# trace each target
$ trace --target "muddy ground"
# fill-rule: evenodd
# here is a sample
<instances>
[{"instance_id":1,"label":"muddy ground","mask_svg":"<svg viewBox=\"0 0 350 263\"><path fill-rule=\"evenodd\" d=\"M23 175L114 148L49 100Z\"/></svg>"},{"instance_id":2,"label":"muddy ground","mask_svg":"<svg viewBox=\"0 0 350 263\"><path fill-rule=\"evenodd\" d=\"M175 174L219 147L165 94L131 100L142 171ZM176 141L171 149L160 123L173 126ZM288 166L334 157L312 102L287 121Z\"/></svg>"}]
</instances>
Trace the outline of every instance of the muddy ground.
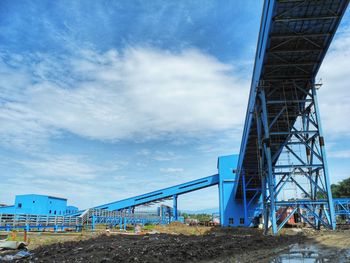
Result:
<instances>
[{"instance_id":1,"label":"muddy ground","mask_svg":"<svg viewBox=\"0 0 350 263\"><path fill-rule=\"evenodd\" d=\"M297 230L288 230L278 236L264 236L260 229L249 229L238 228L234 229L213 229L202 235L164 234L126 235L119 234L103 235L80 241L71 241L43 246L31 250L32 257L18 262L272 262L273 258L282 253L291 246L297 244L316 244L327 247L331 251L336 253L350 247L350 230L333 232L327 231L316 232L308 230L304 231ZM344 260L338 262L348 262Z\"/></svg>"}]
</instances>

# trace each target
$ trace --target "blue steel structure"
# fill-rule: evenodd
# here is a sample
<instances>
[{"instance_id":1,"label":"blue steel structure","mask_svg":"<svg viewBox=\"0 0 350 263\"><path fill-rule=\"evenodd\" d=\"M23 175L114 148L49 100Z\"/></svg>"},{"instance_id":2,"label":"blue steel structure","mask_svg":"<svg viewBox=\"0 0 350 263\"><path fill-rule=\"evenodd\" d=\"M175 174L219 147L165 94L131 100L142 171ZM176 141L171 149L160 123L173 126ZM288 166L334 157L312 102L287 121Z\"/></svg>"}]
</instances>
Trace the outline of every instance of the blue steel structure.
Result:
<instances>
[{"instance_id":1,"label":"blue steel structure","mask_svg":"<svg viewBox=\"0 0 350 263\"><path fill-rule=\"evenodd\" d=\"M213 185L219 184L221 224L225 226L249 225L258 223L254 221L262 214L264 228L266 233L271 230L274 235L286 224L291 217L297 214L308 224L317 229L322 226L335 230L336 216L330 186L330 179L328 171L324 140L317 97L318 84L314 80L350 0L265 0L262 15L247 111L239 156L224 156L219 158L218 164L219 174L147 194L96 207L100 209L120 210L166 198L173 197L175 209L178 195ZM283 218L287 210L292 212Z\"/></svg>"},{"instance_id":2,"label":"blue steel structure","mask_svg":"<svg viewBox=\"0 0 350 263\"><path fill-rule=\"evenodd\" d=\"M87 221L85 226L87 227L91 224L91 229L94 230L97 224L103 224L107 225L111 227L119 226L120 230L126 230L128 225L135 225L139 224L143 225L148 224L166 224L170 223L170 217L164 217L156 215L136 215L132 213L125 212L109 213L106 214L103 212L107 210L100 210L100 214L97 209L90 209L94 211L89 217Z\"/></svg>"},{"instance_id":3,"label":"blue steel structure","mask_svg":"<svg viewBox=\"0 0 350 263\"><path fill-rule=\"evenodd\" d=\"M333 199L335 210L336 217L337 216L342 216L349 220L349 224L350 222L350 198L335 198Z\"/></svg>"},{"instance_id":4,"label":"blue steel structure","mask_svg":"<svg viewBox=\"0 0 350 263\"><path fill-rule=\"evenodd\" d=\"M258 217L261 212L260 204L249 204L249 209L243 204L239 200L235 200L235 196L233 194L233 190L238 181L238 177L236 173L237 167L238 155L223 156L218 158L218 169L219 173L206 177L156 191L133 197L90 208L103 211L115 211L124 212L126 216L94 216L95 223L105 222L118 222L124 225L124 217L130 222L134 222L130 219L136 206L149 204L172 198L173 200L173 209L169 210L168 206L160 206L159 213L162 223L179 220L177 206L177 202L178 196L194 191L213 186L218 184L219 194L220 216L222 226L248 226L252 224L249 220L245 220L245 216L252 218ZM84 214L84 211L80 211L72 215L78 216Z\"/></svg>"},{"instance_id":5,"label":"blue steel structure","mask_svg":"<svg viewBox=\"0 0 350 263\"><path fill-rule=\"evenodd\" d=\"M178 221L177 200L178 196L194 191L213 186L218 184L219 192L220 218L222 226L248 226L252 223L245 219L244 216L255 218L260 214L260 204L249 204L250 209L248 210L239 200L235 200L235 196L233 194L233 190L238 181L238 175L234 172L237 168L238 155L230 155L228 156L223 156L218 158L218 168L219 174L217 174L191 181L178 185L141 195L125 199L94 207L91 209L98 209L112 211L129 211L131 215L136 206L158 202L169 198L173 198L173 216L171 220ZM161 214L167 213L169 216L169 221L170 223L171 211L166 211L161 207Z\"/></svg>"},{"instance_id":6,"label":"blue steel structure","mask_svg":"<svg viewBox=\"0 0 350 263\"><path fill-rule=\"evenodd\" d=\"M45 215L23 214L0 214L0 231L22 230L31 231L43 231L52 230L56 232L59 231L63 231L68 229L78 231L82 231L82 222L81 218L75 216L55 215Z\"/></svg>"},{"instance_id":7,"label":"blue steel structure","mask_svg":"<svg viewBox=\"0 0 350 263\"><path fill-rule=\"evenodd\" d=\"M141 195L121 200L98 206L94 207L94 209L99 209L113 211L121 211L127 209L131 211L135 206L151 203L166 199L173 198L174 202L174 207L176 211L174 213L174 219L177 220L177 197L183 194L198 190L218 184L219 180L219 175L215 174L207 177L195 180L182 184Z\"/></svg>"},{"instance_id":8,"label":"blue steel structure","mask_svg":"<svg viewBox=\"0 0 350 263\"><path fill-rule=\"evenodd\" d=\"M350 0L265 0L262 15L248 105L239 155L221 156L218 160L218 174L134 197L94 207L93 209L109 211L126 211L130 215L136 206L157 202L166 199L173 198L173 219L178 220L177 199L180 195L215 185L219 186L220 216L221 226L245 226L256 225L261 215L266 234L271 229L274 235L286 224L291 217L297 214L308 224L317 229L323 226L330 229L336 229L336 215L349 214L349 200L332 199L323 134L317 97L317 90L320 86L316 83L315 78ZM93 222L112 222L126 225L123 218L94 217ZM82 215L83 210L70 215ZM292 211L285 217L281 216L287 211Z\"/></svg>"},{"instance_id":9,"label":"blue steel structure","mask_svg":"<svg viewBox=\"0 0 350 263\"><path fill-rule=\"evenodd\" d=\"M328 171L324 140L317 100L317 85L315 78L350 0L266 0L264 4L250 93L241 146L238 162L234 156L220 157L218 162L219 176L212 176L210 186L219 182L221 223L225 226L236 225L251 225L262 212L265 233L271 228L273 235L277 233L293 215L297 214L313 227L319 229L321 225L334 230L336 221ZM209 186L205 181L203 187L198 188L190 183L186 185L169 188L132 198L97 207L101 209L123 209L165 198L174 197L174 208L177 204L177 195ZM292 212L281 221L281 216L292 207ZM303 210L312 215L312 220L304 215ZM189 187L187 192L181 187ZM289 191L294 187L295 191Z\"/></svg>"},{"instance_id":10,"label":"blue steel structure","mask_svg":"<svg viewBox=\"0 0 350 263\"><path fill-rule=\"evenodd\" d=\"M316 75L348 4L349 0L322 0L318 1L288 0L266 0L264 4L250 94L238 164L239 181L234 190L235 198L248 205L247 200L251 203L258 203L261 197L263 205L263 220L266 232L271 228L274 235L279 231L292 215L297 214L303 217L301 210L306 210L314 216L314 221L302 218L313 227L318 228L322 225L331 229L335 229L335 215L330 186L324 140L318 107ZM294 208L286 220L279 220L279 215L289 208ZM291 187L295 187L301 194L284 193Z\"/></svg>"}]
</instances>

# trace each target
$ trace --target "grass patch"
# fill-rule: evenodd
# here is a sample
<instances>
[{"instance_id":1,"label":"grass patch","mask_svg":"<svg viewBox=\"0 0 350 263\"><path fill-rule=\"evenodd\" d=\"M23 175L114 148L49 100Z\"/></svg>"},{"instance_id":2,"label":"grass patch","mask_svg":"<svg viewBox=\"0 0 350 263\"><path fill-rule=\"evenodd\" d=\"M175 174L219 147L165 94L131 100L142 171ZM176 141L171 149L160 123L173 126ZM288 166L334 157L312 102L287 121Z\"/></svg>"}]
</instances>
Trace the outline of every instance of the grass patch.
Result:
<instances>
[{"instance_id":1,"label":"grass patch","mask_svg":"<svg viewBox=\"0 0 350 263\"><path fill-rule=\"evenodd\" d=\"M153 230L156 230L162 233L174 234L195 235L202 235L207 233L212 229L211 227L203 226L190 226L177 222L173 222L168 225L156 225Z\"/></svg>"},{"instance_id":2,"label":"grass patch","mask_svg":"<svg viewBox=\"0 0 350 263\"><path fill-rule=\"evenodd\" d=\"M153 224L146 224L148 225L144 225L142 229L148 231L154 230L156 226Z\"/></svg>"}]
</instances>

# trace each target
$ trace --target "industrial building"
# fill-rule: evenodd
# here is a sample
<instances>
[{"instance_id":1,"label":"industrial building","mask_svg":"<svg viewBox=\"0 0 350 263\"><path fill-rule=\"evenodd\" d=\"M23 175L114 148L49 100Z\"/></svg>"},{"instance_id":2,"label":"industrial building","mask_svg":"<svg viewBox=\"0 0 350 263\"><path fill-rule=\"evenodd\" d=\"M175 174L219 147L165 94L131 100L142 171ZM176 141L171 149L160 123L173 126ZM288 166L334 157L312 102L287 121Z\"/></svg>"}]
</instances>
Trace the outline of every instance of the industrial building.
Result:
<instances>
[{"instance_id":1,"label":"industrial building","mask_svg":"<svg viewBox=\"0 0 350 263\"><path fill-rule=\"evenodd\" d=\"M67 206L67 199L58 197L44 195L32 194L27 194L23 195L16 195L14 205L6 206L0 206L0 214L21 214L44 215L64 215L74 213L78 211L78 208L74 206Z\"/></svg>"}]
</instances>

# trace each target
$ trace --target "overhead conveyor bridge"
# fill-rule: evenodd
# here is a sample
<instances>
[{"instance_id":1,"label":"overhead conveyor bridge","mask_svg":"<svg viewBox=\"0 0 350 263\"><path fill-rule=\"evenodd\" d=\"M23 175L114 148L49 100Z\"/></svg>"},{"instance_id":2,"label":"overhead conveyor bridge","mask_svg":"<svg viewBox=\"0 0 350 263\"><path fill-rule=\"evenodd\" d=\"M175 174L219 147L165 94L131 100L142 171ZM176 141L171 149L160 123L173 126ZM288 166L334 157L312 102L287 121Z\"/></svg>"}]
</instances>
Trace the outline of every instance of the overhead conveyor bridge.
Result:
<instances>
[{"instance_id":1,"label":"overhead conveyor bridge","mask_svg":"<svg viewBox=\"0 0 350 263\"><path fill-rule=\"evenodd\" d=\"M250 225L262 213L262 222L267 233L270 229L274 235L283 227L292 216L296 215L315 229L319 229L321 225L330 229L335 229L336 215L330 185L325 146L318 105L317 91L320 86L315 79L317 74L350 0L265 0L262 15L249 98L239 156L219 156L218 166L219 174L211 176L146 194L95 207L96 209L121 210L174 197L174 208L177 208L177 196L183 194L218 184L219 192L221 224L225 226ZM337 202L337 209L343 208L342 203Z\"/></svg>"},{"instance_id":2,"label":"overhead conveyor bridge","mask_svg":"<svg viewBox=\"0 0 350 263\"><path fill-rule=\"evenodd\" d=\"M177 197L180 195L215 185L219 184L219 174L214 175L195 180L171 187L166 188L156 191L121 200L94 207L96 209L100 209L114 211L118 211L126 209L132 209L133 207L152 203L161 201L169 198L173 198L174 202L174 211L177 211ZM173 215L176 221L177 214Z\"/></svg>"},{"instance_id":3,"label":"overhead conveyor bridge","mask_svg":"<svg viewBox=\"0 0 350 263\"><path fill-rule=\"evenodd\" d=\"M265 228L266 232L271 228L275 235L285 222L278 224L278 211L292 208L293 213L303 217L301 210L305 210L315 215L313 221L304 218L312 227L319 228L321 223L328 228L335 229L335 218L325 151L325 145L318 106L317 95L318 84L315 78L349 2L348 0L265 0L258 41L253 74L238 165L239 181L234 190L235 197L246 202L256 203L262 196ZM291 187L295 187L299 194L287 192ZM299 200L294 202L287 202L288 199Z\"/></svg>"},{"instance_id":4,"label":"overhead conveyor bridge","mask_svg":"<svg viewBox=\"0 0 350 263\"><path fill-rule=\"evenodd\" d=\"M222 156L218 158L218 174L198 179L174 186L162 189L133 197L93 207L92 209L111 211L123 211L127 210L131 214L135 207L160 202L167 199L173 199L173 219L178 220L177 207L177 200L178 196L191 192L199 190L216 185L218 185L219 196L220 214L221 225L226 226L238 226L236 225L246 226L250 225L253 218L257 217L261 213L260 204L251 204L251 210L246 210L242 203L236 201L232 192L237 183L236 172L238 157L238 155L231 155L227 156ZM75 215L80 215L84 217L88 210L76 213ZM245 216L252 220L245 220Z\"/></svg>"}]
</instances>

